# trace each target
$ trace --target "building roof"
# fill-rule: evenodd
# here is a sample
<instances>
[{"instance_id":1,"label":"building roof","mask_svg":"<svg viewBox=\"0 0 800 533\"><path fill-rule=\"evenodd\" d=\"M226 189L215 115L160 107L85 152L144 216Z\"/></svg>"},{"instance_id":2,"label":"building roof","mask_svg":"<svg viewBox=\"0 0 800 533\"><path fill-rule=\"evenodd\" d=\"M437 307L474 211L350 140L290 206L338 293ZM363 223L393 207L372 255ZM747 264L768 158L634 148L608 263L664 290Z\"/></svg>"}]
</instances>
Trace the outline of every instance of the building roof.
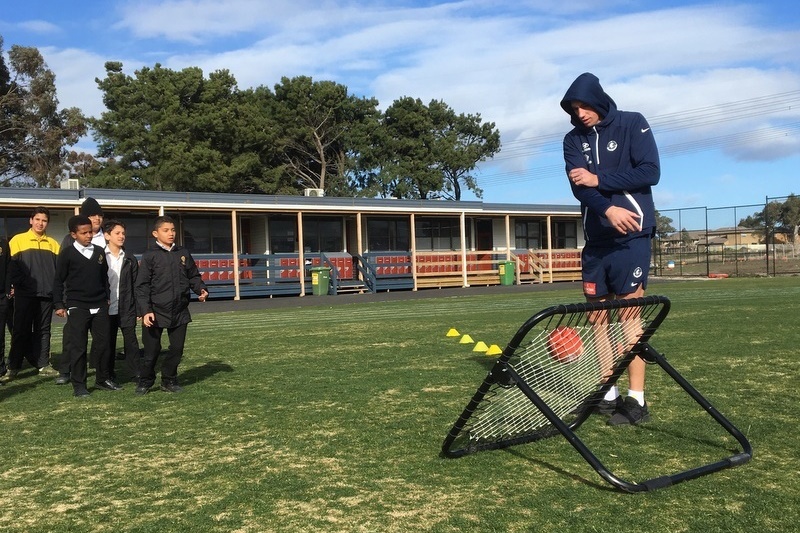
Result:
<instances>
[{"instance_id":1,"label":"building roof","mask_svg":"<svg viewBox=\"0 0 800 533\"><path fill-rule=\"evenodd\" d=\"M549 215L580 216L580 208L576 205L486 203L479 201L414 200L348 197L314 197L286 195L234 194L226 193L158 191L142 191L115 189L91 189L21 188L0 188L0 205L37 205L41 203L78 207L86 197L93 197L105 208L185 209L257 211L318 212L341 213L345 212L380 213L417 213L455 215L463 213L471 215Z\"/></svg>"}]
</instances>

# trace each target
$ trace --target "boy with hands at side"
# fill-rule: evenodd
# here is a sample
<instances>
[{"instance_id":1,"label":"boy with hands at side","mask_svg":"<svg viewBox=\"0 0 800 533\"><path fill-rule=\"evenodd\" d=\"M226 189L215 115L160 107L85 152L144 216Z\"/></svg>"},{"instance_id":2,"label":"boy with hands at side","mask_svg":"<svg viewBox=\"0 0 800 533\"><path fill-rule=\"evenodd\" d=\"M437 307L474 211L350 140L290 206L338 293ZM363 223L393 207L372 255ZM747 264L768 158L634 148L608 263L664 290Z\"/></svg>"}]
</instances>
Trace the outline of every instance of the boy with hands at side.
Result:
<instances>
[{"instance_id":1,"label":"boy with hands at side","mask_svg":"<svg viewBox=\"0 0 800 533\"><path fill-rule=\"evenodd\" d=\"M176 230L173 218L161 215L155 221L152 234L156 240L156 246L142 255L134 290L136 299L137 315L142 317L142 335L144 354L141 363L141 372L136 394L141 395L147 394L156 381L156 366L161 349L161 336L166 328L169 341L169 349L161 368L161 391L176 393L182 391L177 379L177 370L182 358L188 324L192 320L189 312L190 290L196 293L199 301L204 302L209 294L190 252L175 243Z\"/></svg>"}]
</instances>

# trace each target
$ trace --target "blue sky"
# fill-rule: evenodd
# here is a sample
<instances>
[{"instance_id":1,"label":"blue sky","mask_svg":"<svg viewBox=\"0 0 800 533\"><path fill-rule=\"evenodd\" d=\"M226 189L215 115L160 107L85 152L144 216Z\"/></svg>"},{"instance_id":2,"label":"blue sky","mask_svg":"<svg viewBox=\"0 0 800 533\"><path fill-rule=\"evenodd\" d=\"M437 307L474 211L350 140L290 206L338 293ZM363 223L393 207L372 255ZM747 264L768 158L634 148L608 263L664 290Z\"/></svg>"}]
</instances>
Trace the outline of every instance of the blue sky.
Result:
<instances>
[{"instance_id":1,"label":"blue sky","mask_svg":"<svg viewBox=\"0 0 800 533\"><path fill-rule=\"evenodd\" d=\"M797 170L800 166L800 12L794 2L671 2L611 0L606 2L537 0L506 2L483 0L444 1L242 0L116 0L69 2L42 0L35 2L7 2L0 14L0 29L6 52L12 44L38 47L55 74L61 106L76 106L92 117L105 110L94 78L103 77L105 61L122 61L127 72L158 63L173 69L199 65L206 74L223 68L231 71L241 87L272 86L283 76L307 75L345 84L353 94L377 97L383 109L401 96L443 100L460 113L478 113L500 129L504 147L493 161L481 164L477 175L486 202L575 204L564 176L560 145L570 123L558 103L572 80L583 71L594 72L621 109L640 111L650 120L662 153L662 180L655 190L657 207L662 210L700 206L749 205L800 191ZM93 152L91 139L84 139L77 148Z\"/></svg>"}]
</instances>

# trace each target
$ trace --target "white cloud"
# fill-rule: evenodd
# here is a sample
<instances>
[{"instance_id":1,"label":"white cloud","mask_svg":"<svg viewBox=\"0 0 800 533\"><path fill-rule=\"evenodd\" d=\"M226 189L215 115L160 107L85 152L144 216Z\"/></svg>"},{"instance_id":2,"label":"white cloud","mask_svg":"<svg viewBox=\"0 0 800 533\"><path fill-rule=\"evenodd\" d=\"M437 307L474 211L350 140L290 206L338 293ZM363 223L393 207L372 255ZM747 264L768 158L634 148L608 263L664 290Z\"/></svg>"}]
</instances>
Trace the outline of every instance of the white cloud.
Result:
<instances>
[{"instance_id":1,"label":"white cloud","mask_svg":"<svg viewBox=\"0 0 800 533\"><path fill-rule=\"evenodd\" d=\"M308 0L232 0L130 1L121 4L114 37L102 42L123 45L95 51L49 47L41 50L56 74L61 105L81 107L87 115L98 116L104 108L93 78L105 76L104 61L122 60L128 72L158 63L175 70L197 65L206 73L228 68L242 87L273 86L283 76L305 75L342 82L358 95L375 96L384 108L401 96L442 99L460 113L479 113L502 131L504 147L496 162L482 167L491 183L491 173L533 169L517 178L543 185L552 180L561 198L560 139L570 123L558 104L569 83L581 72L593 71L622 109L640 111L653 122L667 115L800 90L800 32L790 24L779 25L765 17L765 5L749 4L701 5L634 13L640 4L619 0L598 11L595 2L532 0L503 5L489 0L467 0L422 7L396 2L372 3ZM748 114L741 109L715 124L698 124L673 132L655 130L660 144L698 143L752 130L763 131L758 136L744 135L741 143L724 145L726 160L767 160L800 154L798 134L779 136L785 123L798 120L800 105L781 110L778 105ZM548 152L536 147L542 139L552 139ZM623 14L613 14L613 7L629 6Z\"/></svg>"},{"instance_id":2,"label":"white cloud","mask_svg":"<svg viewBox=\"0 0 800 533\"><path fill-rule=\"evenodd\" d=\"M96 53L72 48L66 49L59 49L47 47L39 49L49 67L56 75L57 95L61 107L79 107L86 116L99 116L105 109L102 100L102 94L97 87L94 79L105 77L104 65L106 60Z\"/></svg>"},{"instance_id":3,"label":"white cloud","mask_svg":"<svg viewBox=\"0 0 800 533\"><path fill-rule=\"evenodd\" d=\"M46 34L57 33L61 31L57 25L44 20L27 20L17 24L18 29L36 34Z\"/></svg>"}]
</instances>

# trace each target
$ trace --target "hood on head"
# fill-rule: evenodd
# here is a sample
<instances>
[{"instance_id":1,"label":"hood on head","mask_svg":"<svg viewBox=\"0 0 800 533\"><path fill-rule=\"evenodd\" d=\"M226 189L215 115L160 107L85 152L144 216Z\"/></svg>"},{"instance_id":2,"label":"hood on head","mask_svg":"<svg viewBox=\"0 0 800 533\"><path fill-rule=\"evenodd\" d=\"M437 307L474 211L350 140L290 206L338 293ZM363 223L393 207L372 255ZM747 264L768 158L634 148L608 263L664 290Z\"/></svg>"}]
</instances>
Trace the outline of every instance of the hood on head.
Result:
<instances>
[{"instance_id":1,"label":"hood on head","mask_svg":"<svg viewBox=\"0 0 800 533\"><path fill-rule=\"evenodd\" d=\"M577 127L583 127L582 122L574 115L571 105L572 101L579 101L589 105L594 108L603 119L616 109L616 104L612 98L603 90L598 78L594 74L586 72L577 77L568 89L560 103L565 112L571 116L571 123Z\"/></svg>"}]
</instances>

